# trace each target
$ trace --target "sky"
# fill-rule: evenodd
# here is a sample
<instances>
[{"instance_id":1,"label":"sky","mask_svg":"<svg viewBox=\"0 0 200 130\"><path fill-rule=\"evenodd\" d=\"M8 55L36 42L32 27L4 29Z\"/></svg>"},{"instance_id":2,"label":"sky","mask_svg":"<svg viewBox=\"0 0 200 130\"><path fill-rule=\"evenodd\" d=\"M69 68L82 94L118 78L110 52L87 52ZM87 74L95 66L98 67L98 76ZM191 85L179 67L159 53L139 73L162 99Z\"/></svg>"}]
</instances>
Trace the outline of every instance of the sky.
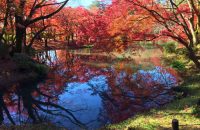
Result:
<instances>
[{"instance_id":1,"label":"sky","mask_svg":"<svg viewBox=\"0 0 200 130\"><path fill-rule=\"evenodd\" d=\"M97 1L95 0L69 0L68 5L68 6L75 7L82 6L87 7L91 5L94 1ZM58 0L60 1L62 0Z\"/></svg>"}]
</instances>

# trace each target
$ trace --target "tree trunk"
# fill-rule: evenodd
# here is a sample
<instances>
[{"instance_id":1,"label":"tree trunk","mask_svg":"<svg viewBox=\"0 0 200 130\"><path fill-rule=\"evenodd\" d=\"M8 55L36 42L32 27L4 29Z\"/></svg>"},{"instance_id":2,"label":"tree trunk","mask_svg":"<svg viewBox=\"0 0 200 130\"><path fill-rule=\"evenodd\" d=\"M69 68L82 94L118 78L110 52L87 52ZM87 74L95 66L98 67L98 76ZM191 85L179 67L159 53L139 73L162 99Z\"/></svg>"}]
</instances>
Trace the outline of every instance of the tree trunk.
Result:
<instances>
[{"instance_id":1,"label":"tree trunk","mask_svg":"<svg viewBox=\"0 0 200 130\"><path fill-rule=\"evenodd\" d=\"M6 1L6 7L7 5L6 9L6 13L5 13L3 25L2 32L0 32L0 40L1 42L0 43L3 43L4 40L5 44L7 42L3 37L3 36L6 32L7 27L8 23L8 18L10 11L9 1L7 0Z\"/></svg>"},{"instance_id":2,"label":"tree trunk","mask_svg":"<svg viewBox=\"0 0 200 130\"><path fill-rule=\"evenodd\" d=\"M4 101L3 96L3 95L4 94L0 93L0 125L2 125L4 120L4 116L3 109L2 104L3 106L3 99Z\"/></svg>"},{"instance_id":3,"label":"tree trunk","mask_svg":"<svg viewBox=\"0 0 200 130\"><path fill-rule=\"evenodd\" d=\"M49 47L48 46L48 40L49 39L45 38L45 48Z\"/></svg>"},{"instance_id":4,"label":"tree trunk","mask_svg":"<svg viewBox=\"0 0 200 130\"><path fill-rule=\"evenodd\" d=\"M18 53L21 53L24 48L23 49L23 45L27 44L25 43L26 41L26 29L27 25L26 27L25 24L24 19L23 19L25 15L24 10L26 2L26 0L20 0L19 4L18 11L16 11L15 18L15 23L16 29L15 27L16 31L15 29L16 33L16 50L14 50Z\"/></svg>"},{"instance_id":5,"label":"tree trunk","mask_svg":"<svg viewBox=\"0 0 200 130\"><path fill-rule=\"evenodd\" d=\"M189 57L194 63L199 70L200 70L200 62L198 58L198 55L197 57L193 49L192 48L188 48L189 53Z\"/></svg>"},{"instance_id":6,"label":"tree trunk","mask_svg":"<svg viewBox=\"0 0 200 130\"><path fill-rule=\"evenodd\" d=\"M72 33L71 36L72 43L74 43L74 33Z\"/></svg>"},{"instance_id":7,"label":"tree trunk","mask_svg":"<svg viewBox=\"0 0 200 130\"><path fill-rule=\"evenodd\" d=\"M23 49L23 44L25 43L22 43L26 41L25 40L26 35L25 37L26 31L26 29L22 28L16 27L16 50L14 50L18 53L21 53Z\"/></svg>"},{"instance_id":8,"label":"tree trunk","mask_svg":"<svg viewBox=\"0 0 200 130\"><path fill-rule=\"evenodd\" d=\"M67 36L66 37L68 47L70 44L70 36L69 35Z\"/></svg>"},{"instance_id":9,"label":"tree trunk","mask_svg":"<svg viewBox=\"0 0 200 130\"><path fill-rule=\"evenodd\" d=\"M23 42L26 42L26 28L27 27L23 26L23 18L20 16L15 15L17 16L15 16L16 22L16 50L14 50L18 53L21 53L23 48L23 44L26 44Z\"/></svg>"},{"instance_id":10,"label":"tree trunk","mask_svg":"<svg viewBox=\"0 0 200 130\"><path fill-rule=\"evenodd\" d=\"M55 29L53 35L54 41L57 41L56 36L56 31Z\"/></svg>"}]
</instances>

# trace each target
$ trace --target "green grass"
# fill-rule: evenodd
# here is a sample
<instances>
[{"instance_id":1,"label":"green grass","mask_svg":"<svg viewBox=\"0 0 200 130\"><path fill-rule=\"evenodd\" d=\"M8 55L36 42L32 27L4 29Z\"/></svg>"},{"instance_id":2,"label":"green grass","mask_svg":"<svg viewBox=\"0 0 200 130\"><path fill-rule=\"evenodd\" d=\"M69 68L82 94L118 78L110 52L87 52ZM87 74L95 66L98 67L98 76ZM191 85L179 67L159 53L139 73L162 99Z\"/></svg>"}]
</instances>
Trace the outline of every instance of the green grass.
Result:
<instances>
[{"instance_id":1,"label":"green grass","mask_svg":"<svg viewBox=\"0 0 200 130\"><path fill-rule=\"evenodd\" d=\"M106 129L117 130L126 130L130 129L141 130L154 130L171 129L171 125L172 119L178 119L180 124L180 128L184 130L200 130L200 117L198 111L199 113L199 106L197 106L197 103L200 98L200 75L192 75L194 76L186 77L185 83L182 84L178 90L179 90L179 96L181 92L187 92L188 96L184 98L180 98L180 97L176 99L172 102L166 105L159 109L153 109L149 112L144 113L142 114L138 114L138 115L123 122L117 124L113 124L106 127Z\"/></svg>"}]
</instances>

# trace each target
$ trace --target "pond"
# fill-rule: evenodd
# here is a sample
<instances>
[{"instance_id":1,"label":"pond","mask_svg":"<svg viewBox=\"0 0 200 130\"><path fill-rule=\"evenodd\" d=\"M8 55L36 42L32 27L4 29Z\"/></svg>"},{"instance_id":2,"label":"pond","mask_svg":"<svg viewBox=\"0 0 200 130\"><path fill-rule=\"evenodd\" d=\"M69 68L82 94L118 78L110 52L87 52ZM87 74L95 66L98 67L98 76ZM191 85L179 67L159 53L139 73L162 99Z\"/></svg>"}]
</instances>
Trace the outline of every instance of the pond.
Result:
<instances>
[{"instance_id":1,"label":"pond","mask_svg":"<svg viewBox=\"0 0 200 130\"><path fill-rule=\"evenodd\" d=\"M117 123L147 110L161 106L173 100L174 95L171 89L178 84L177 74L173 69L164 66L161 60L162 52L158 49L146 50L142 53L138 51L137 55L126 54L122 55L117 53L110 54L102 52L96 53L89 49L82 49L80 50L52 50L39 53L35 57L39 62L47 64L51 69L46 80L41 82L28 85L13 86L12 89L3 91L0 94L0 103L9 110L0 116L0 121L6 124L14 123L13 124L35 123L43 121L47 121L61 127L65 127L69 129L96 129L112 123Z\"/></svg>"}]
</instances>

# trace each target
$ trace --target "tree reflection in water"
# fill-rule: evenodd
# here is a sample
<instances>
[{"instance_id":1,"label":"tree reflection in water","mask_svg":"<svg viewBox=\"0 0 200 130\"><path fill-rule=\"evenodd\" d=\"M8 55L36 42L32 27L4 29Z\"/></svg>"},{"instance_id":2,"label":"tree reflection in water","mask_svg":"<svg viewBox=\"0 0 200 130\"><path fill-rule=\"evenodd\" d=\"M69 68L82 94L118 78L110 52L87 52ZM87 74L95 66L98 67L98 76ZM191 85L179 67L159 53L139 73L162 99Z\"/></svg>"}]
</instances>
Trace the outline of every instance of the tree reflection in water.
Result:
<instances>
[{"instance_id":1,"label":"tree reflection in water","mask_svg":"<svg viewBox=\"0 0 200 130\"><path fill-rule=\"evenodd\" d=\"M76 127L66 121L65 118L77 125L83 127L84 123L88 128L98 128L106 124L122 121L134 115L134 114L148 110L153 107L158 107L169 102L173 99L173 95L171 88L177 84L176 73L172 70L162 68L158 62L160 58L154 57L148 61L154 63L150 60L156 60L156 65L150 69L142 70L145 68L139 69L136 66L137 61L115 59L102 54L88 54L84 52L76 52L76 54L71 52L58 50L59 51L50 51L39 53L36 57L38 61L45 63L51 67L51 71L48 75L48 79L44 82L33 85L18 86L9 91L11 96L4 96L4 101L2 96L7 94L3 93L0 94L0 101L1 105L0 112L4 111L10 121L14 124L16 119L12 119L14 116L9 114L8 110L19 115L25 115L35 123L43 121L46 112L46 118L50 121L56 123L57 121L61 123L60 125L70 128ZM3 121L3 117L0 117L1 124ZM54 116L53 120L48 117ZM6 97L14 97L10 98L5 100ZM144 59L145 63L148 59Z\"/></svg>"},{"instance_id":2,"label":"tree reflection in water","mask_svg":"<svg viewBox=\"0 0 200 130\"><path fill-rule=\"evenodd\" d=\"M26 123L24 119L27 117L27 122L29 118L30 118L33 123L40 123L46 120L44 113L46 113L52 115L60 116L68 119L73 123L85 129L85 125L76 118L73 114L75 111L67 109L57 104L56 105L55 96L43 93L37 86L38 85L29 85L28 87L23 85L19 86L13 87L9 89L5 95L2 92L0 95L0 101L2 108L0 109L1 111L1 123L2 125L4 119L3 115L3 111L4 109L6 115L11 123L15 125L17 121L17 123L22 123L20 122ZM64 112L64 114L60 114L60 110ZM19 119L17 120L16 116L17 117L18 115ZM21 121L21 117L23 118ZM9 114L12 113L13 115ZM10 113L9 111L10 108Z\"/></svg>"}]
</instances>

